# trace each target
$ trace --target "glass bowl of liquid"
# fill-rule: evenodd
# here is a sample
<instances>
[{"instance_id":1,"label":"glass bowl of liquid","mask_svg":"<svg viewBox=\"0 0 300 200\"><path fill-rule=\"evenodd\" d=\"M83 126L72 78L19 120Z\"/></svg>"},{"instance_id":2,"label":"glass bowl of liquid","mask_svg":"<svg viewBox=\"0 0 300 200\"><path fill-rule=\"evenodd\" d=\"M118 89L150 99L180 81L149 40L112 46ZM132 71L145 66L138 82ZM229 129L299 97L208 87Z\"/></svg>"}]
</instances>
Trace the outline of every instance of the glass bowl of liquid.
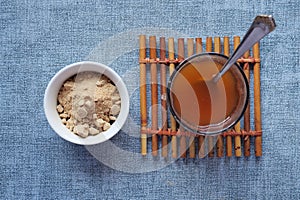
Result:
<instances>
[{"instance_id":1,"label":"glass bowl of liquid","mask_svg":"<svg viewBox=\"0 0 300 200\"><path fill-rule=\"evenodd\" d=\"M237 62L216 82L211 79L214 77L223 66L228 59L228 57L224 55L216 53L203 53L201 54L197 54L188 58L179 64L171 76L168 82L168 90L167 95L168 103L171 113L179 124L181 126L188 131L199 134L206 135L216 135L229 129L235 125L241 118L247 106L249 94L249 87L247 79L243 71Z\"/></svg>"}]
</instances>

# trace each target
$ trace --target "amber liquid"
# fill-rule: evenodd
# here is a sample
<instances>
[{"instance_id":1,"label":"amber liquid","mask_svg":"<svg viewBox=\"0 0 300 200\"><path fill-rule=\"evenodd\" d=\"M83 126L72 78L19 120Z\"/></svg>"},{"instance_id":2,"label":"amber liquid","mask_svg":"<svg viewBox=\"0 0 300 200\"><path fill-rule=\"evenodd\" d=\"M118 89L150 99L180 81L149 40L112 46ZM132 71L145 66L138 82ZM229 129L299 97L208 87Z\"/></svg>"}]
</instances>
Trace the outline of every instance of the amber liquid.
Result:
<instances>
[{"instance_id":1,"label":"amber liquid","mask_svg":"<svg viewBox=\"0 0 300 200\"><path fill-rule=\"evenodd\" d=\"M229 119L238 104L240 93L239 85L234 75L229 71L225 73L219 81L215 83L211 80L214 74L216 74L222 67L224 63L208 61L209 62L193 63L189 63L184 67L179 70L174 78L170 89L171 91L171 103L173 106L174 111L181 120L192 126L207 126L213 124L220 124Z\"/></svg>"}]
</instances>

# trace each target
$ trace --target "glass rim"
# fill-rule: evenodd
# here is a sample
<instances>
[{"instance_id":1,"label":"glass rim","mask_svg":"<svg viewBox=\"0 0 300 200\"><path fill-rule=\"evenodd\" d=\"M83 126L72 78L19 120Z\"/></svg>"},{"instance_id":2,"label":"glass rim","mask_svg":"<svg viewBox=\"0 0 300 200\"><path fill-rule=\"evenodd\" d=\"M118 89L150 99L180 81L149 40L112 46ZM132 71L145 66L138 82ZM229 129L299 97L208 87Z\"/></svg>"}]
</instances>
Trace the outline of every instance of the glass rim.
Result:
<instances>
[{"instance_id":1,"label":"glass rim","mask_svg":"<svg viewBox=\"0 0 300 200\"><path fill-rule=\"evenodd\" d=\"M171 87L174 79L181 69L188 63L195 58L205 56L219 56L224 58L228 61L229 57L223 54L212 52L204 52L206 53L201 53L193 55L185 59L176 67L175 68L168 81L167 88L167 103L171 113L174 118L179 124L180 125L182 125L184 129L188 130L190 132L201 135L218 135L226 131L231 128L240 121L240 120L244 114L245 111L249 102L249 85L248 80L243 70L237 62L235 63L234 64L243 78L242 79L245 84L246 90L246 99L240 114L237 118L233 120L233 123L232 123L227 126L222 128L222 129L215 131L210 131L202 132L204 131L199 131L199 128L195 129L192 128L188 125L182 120L180 118L176 113L171 102ZM196 127L201 127L204 129L207 127L209 128L209 124L208 126L198 126Z\"/></svg>"}]
</instances>

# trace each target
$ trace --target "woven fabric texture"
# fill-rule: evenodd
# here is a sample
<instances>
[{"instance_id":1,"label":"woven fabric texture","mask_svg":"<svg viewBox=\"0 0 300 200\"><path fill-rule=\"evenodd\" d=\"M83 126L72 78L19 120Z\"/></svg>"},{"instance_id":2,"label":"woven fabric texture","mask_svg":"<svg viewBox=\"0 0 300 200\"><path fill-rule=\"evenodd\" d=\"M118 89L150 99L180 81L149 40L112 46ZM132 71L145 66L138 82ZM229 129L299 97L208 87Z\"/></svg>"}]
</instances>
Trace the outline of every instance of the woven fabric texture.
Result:
<instances>
[{"instance_id":1,"label":"woven fabric texture","mask_svg":"<svg viewBox=\"0 0 300 200\"><path fill-rule=\"evenodd\" d=\"M0 0L0 56L1 60L0 73L0 158L0 199L7 199L300 199L300 124L299 99L300 66L299 58L300 46L300 4L298 0L285 1L281 0L269 1L189 0L156 1L148 0L137 1L131 0L108 1L84 0L50 0L30 1L24 0L16 1ZM169 163L162 158L153 159L151 155L143 158L139 155L140 141L138 137L139 109L138 34L150 35L196 37L235 35L243 36L257 14L272 14L277 21L277 29L261 41L261 90L263 138L263 157L255 158L253 147L249 158L229 158L181 159ZM109 65L123 77L130 93L130 110L129 119L120 133L111 140L110 144L121 149L129 155L121 158L117 151L105 151L109 144L104 144L100 149L72 144L62 139L51 129L44 114L43 105L44 92L51 78L66 65L83 60L92 60ZM146 170L143 163L149 163Z\"/></svg>"}]
</instances>

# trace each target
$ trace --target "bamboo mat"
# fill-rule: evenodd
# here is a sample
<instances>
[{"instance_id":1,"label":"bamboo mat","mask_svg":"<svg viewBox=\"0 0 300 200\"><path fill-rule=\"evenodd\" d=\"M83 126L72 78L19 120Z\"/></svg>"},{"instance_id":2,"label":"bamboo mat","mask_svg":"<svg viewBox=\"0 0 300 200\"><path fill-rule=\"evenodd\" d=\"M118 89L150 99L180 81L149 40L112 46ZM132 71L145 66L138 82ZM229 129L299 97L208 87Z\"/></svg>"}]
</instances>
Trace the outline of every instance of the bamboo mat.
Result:
<instances>
[{"instance_id":1,"label":"bamboo mat","mask_svg":"<svg viewBox=\"0 0 300 200\"><path fill-rule=\"evenodd\" d=\"M209 52L215 52L230 56L230 47L233 47L232 51L237 48L240 41L240 37L236 36L232 38L226 36L222 38L221 37L191 38L178 38L175 42L175 38L168 38L152 36L147 39L145 35L141 35L139 39L140 48L139 51L140 76L140 103L141 125L141 154L146 156L150 149L147 144L151 143L151 152L153 156L169 157L176 158L180 157L185 158L222 157L229 157L233 156L240 157L243 155L246 157L250 156L252 147L256 157L262 156L262 135L261 114L260 91L260 54L259 43L255 44L252 49L246 52L243 57L238 60L239 64L243 67L244 71L249 83L253 81L253 95L248 98L253 98L254 105L252 107L249 103L242 119L231 130L224 132L218 136L203 136L190 133L178 127L178 125L168 109L166 98L167 86L167 80L178 64L186 58L196 53ZM254 109L254 116L250 117L250 109ZM251 130L251 121L253 124L254 130ZM254 143L250 142L253 137ZM150 85L150 89L146 84ZM151 109L146 108L151 107Z\"/></svg>"}]
</instances>

